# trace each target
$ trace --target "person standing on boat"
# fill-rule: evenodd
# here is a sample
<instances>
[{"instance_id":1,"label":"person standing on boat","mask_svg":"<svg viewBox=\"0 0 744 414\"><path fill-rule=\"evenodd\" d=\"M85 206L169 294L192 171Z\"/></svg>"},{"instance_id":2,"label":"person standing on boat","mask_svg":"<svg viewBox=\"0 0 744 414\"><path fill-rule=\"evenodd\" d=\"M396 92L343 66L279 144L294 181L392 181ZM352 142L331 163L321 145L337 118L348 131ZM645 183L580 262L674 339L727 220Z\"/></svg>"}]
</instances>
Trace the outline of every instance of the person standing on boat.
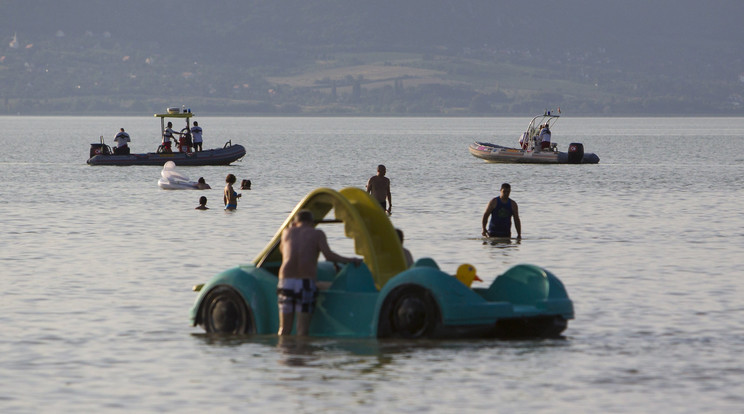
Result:
<instances>
[{"instance_id":1,"label":"person standing on boat","mask_svg":"<svg viewBox=\"0 0 744 414\"><path fill-rule=\"evenodd\" d=\"M114 139L114 142L117 142L117 146L114 150L114 155L130 155L130 150L127 144L131 141L129 134L125 132L124 128L120 128L120 132L117 133Z\"/></svg>"},{"instance_id":2,"label":"person standing on boat","mask_svg":"<svg viewBox=\"0 0 744 414\"><path fill-rule=\"evenodd\" d=\"M226 185L224 189L223 200L225 206L225 210L235 210L237 207L237 199L243 196L237 192L233 189L233 185L236 181L236 177L232 174L228 174L225 179Z\"/></svg>"},{"instance_id":3,"label":"person standing on boat","mask_svg":"<svg viewBox=\"0 0 744 414\"><path fill-rule=\"evenodd\" d=\"M519 145L521 149L526 150L528 147L529 138L528 136L528 132L524 132L520 137L519 141Z\"/></svg>"},{"instance_id":4,"label":"person standing on boat","mask_svg":"<svg viewBox=\"0 0 744 414\"><path fill-rule=\"evenodd\" d=\"M198 127L198 122L195 121L191 130L191 136L192 134L194 152L202 151L202 134L203 130L199 125Z\"/></svg>"},{"instance_id":5,"label":"person standing on boat","mask_svg":"<svg viewBox=\"0 0 744 414\"><path fill-rule=\"evenodd\" d=\"M540 148L544 150L550 148L551 144L551 132L548 124L546 123L540 131L539 136L540 144Z\"/></svg>"},{"instance_id":6,"label":"person standing on boat","mask_svg":"<svg viewBox=\"0 0 744 414\"><path fill-rule=\"evenodd\" d=\"M191 152L192 143L191 134L189 129L185 129L185 132L180 133L180 136L178 144L179 152L186 153Z\"/></svg>"},{"instance_id":7,"label":"person standing on boat","mask_svg":"<svg viewBox=\"0 0 744 414\"><path fill-rule=\"evenodd\" d=\"M178 143L176 139L175 140L175 136L180 134L172 129L172 122L168 122L166 128L163 132L163 136L162 141L163 152L170 153L172 152L171 145L171 140Z\"/></svg>"},{"instance_id":8,"label":"person standing on boat","mask_svg":"<svg viewBox=\"0 0 744 414\"><path fill-rule=\"evenodd\" d=\"M373 198L378 201L383 209L389 214L391 214L392 201L391 199L390 182L389 178L385 177L386 171L386 167L383 165L378 165L377 171L377 175L370 177L366 186L367 192L372 195Z\"/></svg>"},{"instance_id":9,"label":"person standing on boat","mask_svg":"<svg viewBox=\"0 0 744 414\"><path fill-rule=\"evenodd\" d=\"M514 226L517 232L517 238L521 240L521 221L519 217L517 203L509 198L511 187L507 182L501 185L500 196L492 199L488 204L482 219L482 235L485 237L511 237L511 222L513 216ZM490 223L487 222L490 215Z\"/></svg>"},{"instance_id":10,"label":"person standing on boat","mask_svg":"<svg viewBox=\"0 0 744 414\"><path fill-rule=\"evenodd\" d=\"M296 332L298 336L308 336L310 323L318 292L317 281L317 260L321 252L328 261L344 263L352 262L357 266L363 261L359 258L350 258L342 256L332 251L329 247L325 233L321 229L316 229L312 212L308 210L300 210L294 218L293 223L283 230L280 243L280 249L282 256L282 263L279 270L277 289L279 313L279 335L290 335L296 313L297 321Z\"/></svg>"}]
</instances>

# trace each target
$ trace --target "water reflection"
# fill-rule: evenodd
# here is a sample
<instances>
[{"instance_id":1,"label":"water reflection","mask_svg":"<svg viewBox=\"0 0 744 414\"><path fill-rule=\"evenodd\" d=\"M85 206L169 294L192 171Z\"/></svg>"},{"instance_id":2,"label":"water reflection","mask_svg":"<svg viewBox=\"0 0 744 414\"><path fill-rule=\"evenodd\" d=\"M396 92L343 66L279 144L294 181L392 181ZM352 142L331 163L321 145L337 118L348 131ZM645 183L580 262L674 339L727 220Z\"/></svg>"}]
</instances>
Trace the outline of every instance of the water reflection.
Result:
<instances>
[{"instance_id":1,"label":"water reflection","mask_svg":"<svg viewBox=\"0 0 744 414\"><path fill-rule=\"evenodd\" d=\"M490 245L499 248L512 248L516 247L521 244L521 239L517 239L502 237L484 237L482 244L485 245Z\"/></svg>"},{"instance_id":2,"label":"water reflection","mask_svg":"<svg viewBox=\"0 0 744 414\"><path fill-rule=\"evenodd\" d=\"M369 338L348 338L308 337L269 335L234 335L197 333L191 335L201 340L205 345L230 348L251 345L259 345L265 350L275 349L281 357L278 361L281 365L294 366L316 366L324 360L331 360L340 353L361 357L368 356L377 357L381 366L392 362L395 356L408 356L422 352L427 353L444 350L466 350L471 351L498 348L508 350L518 350L522 352L537 352L548 348L570 346L570 341L564 336L552 338L518 339L485 339L481 338L471 339L407 339L389 338L385 339Z\"/></svg>"},{"instance_id":3,"label":"water reflection","mask_svg":"<svg viewBox=\"0 0 744 414\"><path fill-rule=\"evenodd\" d=\"M276 346L282 356L278 359L280 364L293 367L303 367L307 366L311 363L317 361L319 357L315 354L322 348L312 343L311 339L307 337L285 336L278 336L277 344Z\"/></svg>"}]
</instances>

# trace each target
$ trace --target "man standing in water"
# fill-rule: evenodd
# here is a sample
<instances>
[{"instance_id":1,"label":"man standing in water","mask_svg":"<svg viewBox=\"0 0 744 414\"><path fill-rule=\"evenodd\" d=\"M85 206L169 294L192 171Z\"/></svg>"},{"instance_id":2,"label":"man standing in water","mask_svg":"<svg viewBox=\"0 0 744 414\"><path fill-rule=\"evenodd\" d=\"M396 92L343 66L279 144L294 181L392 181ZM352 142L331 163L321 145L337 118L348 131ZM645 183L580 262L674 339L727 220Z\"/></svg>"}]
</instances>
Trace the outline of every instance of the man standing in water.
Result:
<instances>
[{"instance_id":1,"label":"man standing in water","mask_svg":"<svg viewBox=\"0 0 744 414\"><path fill-rule=\"evenodd\" d=\"M379 202L383 209L389 214L391 214L392 201L391 199L390 182L389 178L385 177L386 171L386 167L383 165L378 165L377 174L369 179L367 185L366 184L367 192L375 199Z\"/></svg>"},{"instance_id":2,"label":"man standing in water","mask_svg":"<svg viewBox=\"0 0 744 414\"><path fill-rule=\"evenodd\" d=\"M279 279L277 287L279 314L279 335L290 335L295 314L298 314L296 331L298 336L307 336L318 292L317 283L317 263L318 257L321 252L327 260L335 262L360 264L362 260L358 258L348 258L337 254L330 249L324 231L314 228L314 220L311 210L301 210L296 215L293 223L282 232L280 248L282 255L282 262L279 272Z\"/></svg>"},{"instance_id":3,"label":"man standing in water","mask_svg":"<svg viewBox=\"0 0 744 414\"><path fill-rule=\"evenodd\" d=\"M492 199L488 204L482 219L482 235L485 237L511 237L511 221L513 216L514 226L517 232L517 239L521 239L521 222L519 216L517 203L509 198L511 188L509 183L505 183L501 185L500 196ZM489 215L491 218L490 224L487 226Z\"/></svg>"}]
</instances>

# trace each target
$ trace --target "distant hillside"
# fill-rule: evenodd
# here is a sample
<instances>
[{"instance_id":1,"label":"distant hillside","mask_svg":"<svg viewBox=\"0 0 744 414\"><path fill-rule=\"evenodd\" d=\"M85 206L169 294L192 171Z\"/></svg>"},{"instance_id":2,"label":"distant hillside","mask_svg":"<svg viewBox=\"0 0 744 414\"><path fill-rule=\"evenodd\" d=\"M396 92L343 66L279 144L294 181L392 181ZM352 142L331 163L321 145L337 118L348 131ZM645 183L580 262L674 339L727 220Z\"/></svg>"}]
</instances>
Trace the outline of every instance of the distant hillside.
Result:
<instances>
[{"instance_id":1,"label":"distant hillside","mask_svg":"<svg viewBox=\"0 0 744 414\"><path fill-rule=\"evenodd\" d=\"M185 103L203 113L268 114L518 115L559 106L579 115L741 114L744 109L744 26L738 21L744 13L744 1L708 0L600 2L585 0L515 2L486 0L382 0L371 2L332 0L301 1L175 0L84 1L70 2L5 0L0 5L0 114L35 114L146 113Z\"/></svg>"}]
</instances>

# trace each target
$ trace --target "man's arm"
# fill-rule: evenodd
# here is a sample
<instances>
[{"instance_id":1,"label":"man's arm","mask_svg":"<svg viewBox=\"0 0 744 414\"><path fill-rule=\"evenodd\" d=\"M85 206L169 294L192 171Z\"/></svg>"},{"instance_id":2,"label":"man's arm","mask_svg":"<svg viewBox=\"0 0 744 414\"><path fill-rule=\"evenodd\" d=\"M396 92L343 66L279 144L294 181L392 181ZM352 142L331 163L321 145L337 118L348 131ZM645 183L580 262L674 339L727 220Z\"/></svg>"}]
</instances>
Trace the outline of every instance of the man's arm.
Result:
<instances>
[{"instance_id":1,"label":"man's arm","mask_svg":"<svg viewBox=\"0 0 744 414\"><path fill-rule=\"evenodd\" d=\"M388 203L388 213L392 212L391 211L392 203L392 199L390 187L390 181L388 178L386 181L386 196Z\"/></svg>"},{"instance_id":2,"label":"man's arm","mask_svg":"<svg viewBox=\"0 0 744 414\"><path fill-rule=\"evenodd\" d=\"M482 234L484 237L488 237L488 235L486 227L488 223L488 219L493 209L492 203L493 204L495 199L492 199L488 204L482 218Z\"/></svg>"},{"instance_id":3,"label":"man's arm","mask_svg":"<svg viewBox=\"0 0 744 414\"><path fill-rule=\"evenodd\" d=\"M359 265L363 261L358 258L348 258L340 255L332 251L329 246L327 242L327 238L324 232L320 230L316 230L318 239L318 246L320 250L323 255L327 260L332 262L347 263L353 262L355 265Z\"/></svg>"},{"instance_id":4,"label":"man's arm","mask_svg":"<svg viewBox=\"0 0 744 414\"><path fill-rule=\"evenodd\" d=\"M511 200L512 204L512 209L514 224L515 228L517 232L517 238L521 240L521 221L519 217L518 208L517 204L515 201Z\"/></svg>"}]
</instances>

